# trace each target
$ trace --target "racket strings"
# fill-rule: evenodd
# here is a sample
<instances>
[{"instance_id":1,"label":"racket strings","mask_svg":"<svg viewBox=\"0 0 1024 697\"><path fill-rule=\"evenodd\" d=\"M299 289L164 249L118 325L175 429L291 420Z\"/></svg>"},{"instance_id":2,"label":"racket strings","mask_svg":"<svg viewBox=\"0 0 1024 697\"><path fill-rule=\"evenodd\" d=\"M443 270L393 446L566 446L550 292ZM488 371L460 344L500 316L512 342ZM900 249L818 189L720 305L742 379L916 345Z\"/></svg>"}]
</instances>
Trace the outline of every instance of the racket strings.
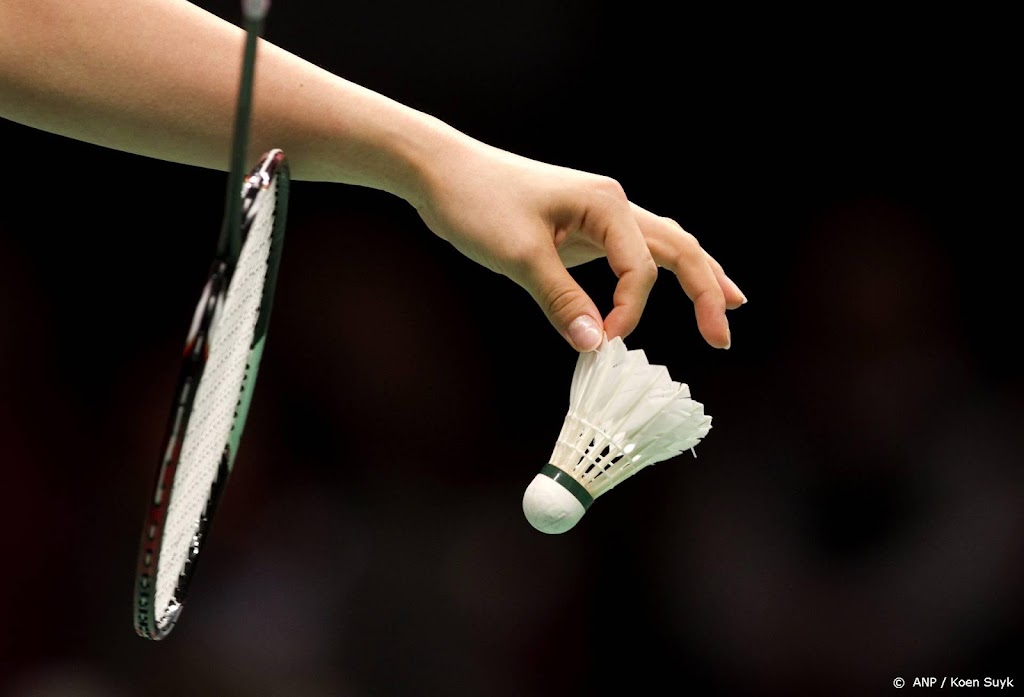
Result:
<instances>
[{"instance_id":1,"label":"racket strings","mask_svg":"<svg viewBox=\"0 0 1024 697\"><path fill-rule=\"evenodd\" d=\"M191 415L184 438L172 489L175 493L168 504L163 549L158 561L154 602L158 618L175 608L179 578L199 541L197 537L236 419L242 390L249 367L249 357L262 304L272 243L275 213L276 185L275 180L269 187L260 191L252 203L249 228L220 310L211 330L207 363L197 387Z\"/></svg>"}]
</instances>

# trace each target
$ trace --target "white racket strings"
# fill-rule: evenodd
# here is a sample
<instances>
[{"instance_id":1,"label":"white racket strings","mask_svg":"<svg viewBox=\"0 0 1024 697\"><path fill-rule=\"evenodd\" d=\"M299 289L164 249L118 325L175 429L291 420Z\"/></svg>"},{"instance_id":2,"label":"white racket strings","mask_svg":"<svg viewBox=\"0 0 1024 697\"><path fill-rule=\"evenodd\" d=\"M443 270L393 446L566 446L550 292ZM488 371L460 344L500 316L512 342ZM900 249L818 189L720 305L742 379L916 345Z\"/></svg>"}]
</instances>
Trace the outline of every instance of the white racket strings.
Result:
<instances>
[{"instance_id":1,"label":"white racket strings","mask_svg":"<svg viewBox=\"0 0 1024 697\"><path fill-rule=\"evenodd\" d=\"M179 578L189 558L234 425L266 282L274 227L277 179L269 187L259 190L252 205L253 219L221 308L211 330L207 363L197 389L191 415L182 444L180 456L172 487L177 494L169 501L164 532L164 545L157 565L154 602L158 617L172 611L177 602L175 596Z\"/></svg>"}]
</instances>

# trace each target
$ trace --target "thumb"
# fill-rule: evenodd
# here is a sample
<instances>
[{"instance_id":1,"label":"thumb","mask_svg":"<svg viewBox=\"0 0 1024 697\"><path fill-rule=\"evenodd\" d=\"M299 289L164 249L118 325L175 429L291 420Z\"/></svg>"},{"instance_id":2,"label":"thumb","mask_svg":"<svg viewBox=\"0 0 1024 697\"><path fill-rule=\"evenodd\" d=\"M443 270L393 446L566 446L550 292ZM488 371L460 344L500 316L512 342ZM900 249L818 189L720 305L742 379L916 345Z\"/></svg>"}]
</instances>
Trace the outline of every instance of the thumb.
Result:
<instances>
[{"instance_id":1,"label":"thumb","mask_svg":"<svg viewBox=\"0 0 1024 697\"><path fill-rule=\"evenodd\" d=\"M574 279L563 264L555 249L551 248L533 259L525 275L523 286L535 300L556 330L578 351L587 352L596 349L604 339L603 320L595 304Z\"/></svg>"}]
</instances>

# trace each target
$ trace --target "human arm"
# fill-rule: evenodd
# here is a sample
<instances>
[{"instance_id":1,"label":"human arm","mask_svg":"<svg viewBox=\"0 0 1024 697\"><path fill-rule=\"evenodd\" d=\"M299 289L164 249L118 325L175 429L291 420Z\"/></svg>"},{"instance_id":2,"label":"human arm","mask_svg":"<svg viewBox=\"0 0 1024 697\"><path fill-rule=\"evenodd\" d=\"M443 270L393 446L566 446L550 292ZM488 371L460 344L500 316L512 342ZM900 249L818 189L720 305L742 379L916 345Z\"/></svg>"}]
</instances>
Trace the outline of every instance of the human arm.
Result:
<instances>
[{"instance_id":1,"label":"human arm","mask_svg":"<svg viewBox=\"0 0 1024 697\"><path fill-rule=\"evenodd\" d=\"M558 331L581 351L593 346L571 332L587 317L611 336L627 335L636 325L656 276L656 263L674 271L695 305L698 328L711 346L729 345L725 308L741 304L742 294L693 238L675 224L630 204L621 188L612 179L526 159L476 141L439 120L336 76L268 42L261 42L250 145L253 154L278 146L288 153L294 178L361 185L388 191L413 205L431 230L486 267L510 277L529 292ZM87 142L172 161L218 169L228 166L243 30L184 0L3 0L0 4L0 116ZM565 269L570 266L606 255L618 278L614 308L605 319Z\"/></svg>"}]
</instances>

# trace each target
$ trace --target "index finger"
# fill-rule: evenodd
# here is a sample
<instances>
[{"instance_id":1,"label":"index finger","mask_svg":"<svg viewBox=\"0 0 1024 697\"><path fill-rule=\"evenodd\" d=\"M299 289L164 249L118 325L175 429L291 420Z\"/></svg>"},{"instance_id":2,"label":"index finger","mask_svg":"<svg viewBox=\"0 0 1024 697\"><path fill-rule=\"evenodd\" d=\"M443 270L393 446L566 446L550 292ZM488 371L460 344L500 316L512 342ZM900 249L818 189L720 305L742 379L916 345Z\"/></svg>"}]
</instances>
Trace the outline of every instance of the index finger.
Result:
<instances>
[{"instance_id":1,"label":"index finger","mask_svg":"<svg viewBox=\"0 0 1024 697\"><path fill-rule=\"evenodd\" d=\"M610 266L618 279L613 296L613 308L605 319L605 331L609 338L628 336L637 326L658 275L657 266L638 223L629 206L623 198L623 205L608 206L600 216L588 216L589 223L603 226L601 240Z\"/></svg>"}]
</instances>

